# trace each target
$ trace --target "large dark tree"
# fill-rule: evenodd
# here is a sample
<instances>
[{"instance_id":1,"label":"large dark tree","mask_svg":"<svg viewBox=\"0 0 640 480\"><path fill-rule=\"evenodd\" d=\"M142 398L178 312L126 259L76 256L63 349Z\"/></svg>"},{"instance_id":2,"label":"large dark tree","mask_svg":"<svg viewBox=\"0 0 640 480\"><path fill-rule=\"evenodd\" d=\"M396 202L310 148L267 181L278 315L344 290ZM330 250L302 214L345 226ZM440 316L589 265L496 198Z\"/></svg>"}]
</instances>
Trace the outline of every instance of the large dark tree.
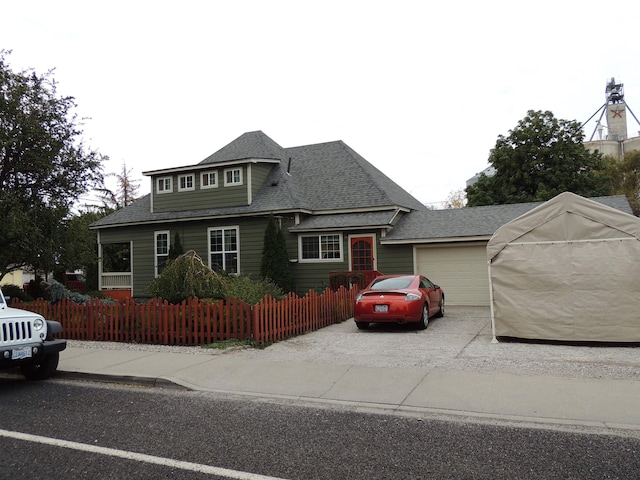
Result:
<instances>
[{"instance_id":1,"label":"large dark tree","mask_svg":"<svg viewBox=\"0 0 640 480\"><path fill-rule=\"evenodd\" d=\"M51 71L41 76L30 70L17 72L12 71L7 61L8 52L0 50L0 217L2 224L0 231L0 278L10 271L26 266L52 271L61 237L59 230L80 195L102 183L101 165L104 157L95 151L87 149L80 139L82 133L80 121L72 111L76 106L73 97L62 97L57 95L55 82Z\"/></svg>"},{"instance_id":2,"label":"large dark tree","mask_svg":"<svg viewBox=\"0 0 640 480\"><path fill-rule=\"evenodd\" d=\"M539 201L545 201L563 192L568 191L587 197L611 194L611 183L604 172L605 165L600 153L588 151L583 144L584 134L578 121L557 120L551 112L530 111L507 136L499 136L489 158L489 163L496 169L495 176L481 176L480 180L466 189L468 206L503 204Z\"/></svg>"},{"instance_id":3,"label":"large dark tree","mask_svg":"<svg viewBox=\"0 0 640 480\"><path fill-rule=\"evenodd\" d=\"M262 279L269 279L285 292L289 292L291 288L291 273L289 263L289 258L284 233L277 223L274 216L270 215L266 230L265 231L260 274Z\"/></svg>"},{"instance_id":4,"label":"large dark tree","mask_svg":"<svg viewBox=\"0 0 640 480\"><path fill-rule=\"evenodd\" d=\"M637 150L626 153L621 161L611 158L606 158L610 175L612 180L613 189L613 193L626 196L635 215L640 217L640 151Z\"/></svg>"},{"instance_id":5,"label":"large dark tree","mask_svg":"<svg viewBox=\"0 0 640 480\"><path fill-rule=\"evenodd\" d=\"M81 269L86 272L87 286L87 291L93 291L98 289L97 264L98 259L97 250L97 235L95 230L90 230L88 225L100 219L103 215L95 212L86 211L68 217L61 224L56 260L55 270L61 275L66 271Z\"/></svg>"}]
</instances>

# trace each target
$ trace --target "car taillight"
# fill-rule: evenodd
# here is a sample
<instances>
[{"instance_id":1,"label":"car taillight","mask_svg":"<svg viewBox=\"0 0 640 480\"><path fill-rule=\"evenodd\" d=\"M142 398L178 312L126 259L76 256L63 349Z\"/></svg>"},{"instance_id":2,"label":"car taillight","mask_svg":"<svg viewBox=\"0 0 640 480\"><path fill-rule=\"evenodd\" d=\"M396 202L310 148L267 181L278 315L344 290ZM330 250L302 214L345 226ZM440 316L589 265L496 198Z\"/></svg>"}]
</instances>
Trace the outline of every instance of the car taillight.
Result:
<instances>
[{"instance_id":1,"label":"car taillight","mask_svg":"<svg viewBox=\"0 0 640 480\"><path fill-rule=\"evenodd\" d=\"M355 298L355 303L359 303L362 300L363 296L360 292Z\"/></svg>"},{"instance_id":2,"label":"car taillight","mask_svg":"<svg viewBox=\"0 0 640 480\"><path fill-rule=\"evenodd\" d=\"M417 294L413 293L407 293L405 297L405 301L413 301L420 300L421 296Z\"/></svg>"}]
</instances>

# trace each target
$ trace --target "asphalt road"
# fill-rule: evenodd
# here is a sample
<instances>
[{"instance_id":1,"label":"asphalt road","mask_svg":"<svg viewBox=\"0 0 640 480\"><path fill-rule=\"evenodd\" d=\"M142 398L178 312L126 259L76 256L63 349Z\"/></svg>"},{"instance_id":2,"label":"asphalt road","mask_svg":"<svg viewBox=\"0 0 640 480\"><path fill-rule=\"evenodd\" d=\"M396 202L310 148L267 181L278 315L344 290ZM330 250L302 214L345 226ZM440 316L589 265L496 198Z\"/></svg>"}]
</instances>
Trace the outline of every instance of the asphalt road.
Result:
<instances>
[{"instance_id":1,"label":"asphalt road","mask_svg":"<svg viewBox=\"0 0 640 480\"><path fill-rule=\"evenodd\" d=\"M636 479L640 468L640 439L570 432L510 427L401 416L355 413L343 407L293 405L277 401L216 395L209 393L84 382L56 379L44 382L28 382L16 376L0 374L0 478L12 479L43 478L63 479L234 478L257 480L277 478L292 479L517 479Z\"/></svg>"}]
</instances>

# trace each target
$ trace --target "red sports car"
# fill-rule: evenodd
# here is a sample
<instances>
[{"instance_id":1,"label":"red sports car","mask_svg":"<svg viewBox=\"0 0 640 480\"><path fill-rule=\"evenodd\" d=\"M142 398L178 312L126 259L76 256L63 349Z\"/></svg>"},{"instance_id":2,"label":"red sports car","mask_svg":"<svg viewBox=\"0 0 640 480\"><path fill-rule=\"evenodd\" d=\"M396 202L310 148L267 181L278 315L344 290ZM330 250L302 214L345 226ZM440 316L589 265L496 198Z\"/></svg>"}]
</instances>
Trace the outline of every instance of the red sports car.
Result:
<instances>
[{"instance_id":1,"label":"red sports car","mask_svg":"<svg viewBox=\"0 0 640 480\"><path fill-rule=\"evenodd\" d=\"M384 322L405 323L417 323L420 329L426 329L430 317L440 317L444 316L445 298L442 289L422 275L386 275L377 277L363 290L356 297L355 301L354 318L358 329L367 329L370 323Z\"/></svg>"}]
</instances>

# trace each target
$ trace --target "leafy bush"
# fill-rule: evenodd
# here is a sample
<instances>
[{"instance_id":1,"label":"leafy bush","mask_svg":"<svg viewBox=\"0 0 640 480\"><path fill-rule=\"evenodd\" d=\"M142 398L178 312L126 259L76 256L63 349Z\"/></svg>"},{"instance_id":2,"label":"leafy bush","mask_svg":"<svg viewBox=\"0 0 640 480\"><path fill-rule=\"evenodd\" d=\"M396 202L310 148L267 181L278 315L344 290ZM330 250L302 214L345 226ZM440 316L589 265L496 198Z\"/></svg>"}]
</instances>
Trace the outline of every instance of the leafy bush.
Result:
<instances>
[{"instance_id":1,"label":"leafy bush","mask_svg":"<svg viewBox=\"0 0 640 480\"><path fill-rule=\"evenodd\" d=\"M32 299L45 298L46 296L46 287L43 283L43 278L39 276L34 279L35 280L30 280L26 288L26 292Z\"/></svg>"},{"instance_id":2,"label":"leafy bush","mask_svg":"<svg viewBox=\"0 0 640 480\"><path fill-rule=\"evenodd\" d=\"M49 295L49 299L51 303L56 303L64 298L68 298L75 303L79 304L83 304L89 301L92 298L88 295L86 295L76 292L70 290L61 283L55 280L52 280L47 288Z\"/></svg>"},{"instance_id":3,"label":"leafy bush","mask_svg":"<svg viewBox=\"0 0 640 480\"><path fill-rule=\"evenodd\" d=\"M235 297L251 305L255 305L267 295L271 296L278 299L284 296L283 290L270 279L258 280L253 280L248 276L241 275L230 278L226 297Z\"/></svg>"},{"instance_id":4,"label":"leafy bush","mask_svg":"<svg viewBox=\"0 0 640 480\"><path fill-rule=\"evenodd\" d=\"M12 284L2 285L2 291L5 297L16 298L22 301L28 301L33 299L25 293L22 288L17 285Z\"/></svg>"},{"instance_id":5,"label":"leafy bush","mask_svg":"<svg viewBox=\"0 0 640 480\"><path fill-rule=\"evenodd\" d=\"M149 286L148 291L153 295L175 304L179 303L190 297L221 299L225 297L227 278L215 272L205 264L195 252L191 250L179 256L174 260L169 260L162 272Z\"/></svg>"},{"instance_id":6,"label":"leafy bush","mask_svg":"<svg viewBox=\"0 0 640 480\"><path fill-rule=\"evenodd\" d=\"M189 251L172 261L168 261L162 273L151 284L148 289L149 293L174 304L180 303L190 297L196 297L200 299L224 299L228 297L235 297L247 303L252 304L258 303L264 296L269 295L278 298L283 296L282 290L270 280L253 281L248 276L238 275L230 275L224 272L217 273L207 266L194 251Z\"/></svg>"}]
</instances>

